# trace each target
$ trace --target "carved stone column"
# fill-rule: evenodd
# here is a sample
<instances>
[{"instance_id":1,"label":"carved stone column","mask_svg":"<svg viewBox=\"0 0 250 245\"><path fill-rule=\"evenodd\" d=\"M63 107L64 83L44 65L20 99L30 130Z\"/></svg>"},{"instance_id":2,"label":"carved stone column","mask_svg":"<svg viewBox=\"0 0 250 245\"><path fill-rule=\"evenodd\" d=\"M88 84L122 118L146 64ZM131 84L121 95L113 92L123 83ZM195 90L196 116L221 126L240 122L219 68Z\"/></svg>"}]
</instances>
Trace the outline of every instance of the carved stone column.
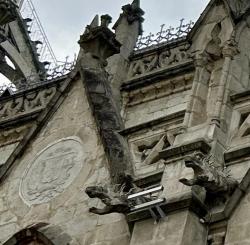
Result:
<instances>
[{"instance_id":1,"label":"carved stone column","mask_svg":"<svg viewBox=\"0 0 250 245\"><path fill-rule=\"evenodd\" d=\"M212 120L212 122L218 124L216 125L220 126L221 120L221 115L223 103L225 102L226 96L225 96L229 85L229 81L228 81L231 64L234 56L238 53L237 46L234 40L232 38L226 45L223 49L224 64L223 65L221 77L219 84L217 96L214 113Z\"/></svg>"},{"instance_id":2,"label":"carved stone column","mask_svg":"<svg viewBox=\"0 0 250 245\"><path fill-rule=\"evenodd\" d=\"M129 66L129 57L132 53L136 44L138 36L142 33L142 23L144 19L142 18L144 11L140 7L140 0L134 0L132 4L128 4L122 7L122 12L119 18L115 24L113 28L115 30L116 38L121 44L121 48L119 53L109 58L108 61L107 71L109 72L110 76L110 81L114 95L115 100L118 108L121 108L121 100L120 89L121 85L127 78Z\"/></svg>"},{"instance_id":3,"label":"carved stone column","mask_svg":"<svg viewBox=\"0 0 250 245\"><path fill-rule=\"evenodd\" d=\"M124 178L126 171L129 171L130 166L128 146L126 140L117 132L124 128L122 120L116 106L108 79L108 75L104 69L107 64L106 59L116 53L118 53L121 45L115 38L115 35L107 27L111 20L112 19L108 15L102 16L102 23L100 27L98 24L98 16L96 16L91 25L87 26L85 33L81 37L79 43L82 49L78 62L79 68L86 91L88 99L103 145L108 160L111 179L113 184L120 184L124 182Z\"/></svg>"},{"instance_id":4,"label":"carved stone column","mask_svg":"<svg viewBox=\"0 0 250 245\"><path fill-rule=\"evenodd\" d=\"M195 60L195 65L196 69L194 77L191 95L191 98L187 106L186 112L183 124L185 129L186 128L191 127L195 116L194 117L194 113L196 113L194 107L197 101L197 97L200 93L201 85L200 83L203 81L204 75L206 72L206 70L207 58L205 54L199 54L194 58Z\"/></svg>"}]
</instances>

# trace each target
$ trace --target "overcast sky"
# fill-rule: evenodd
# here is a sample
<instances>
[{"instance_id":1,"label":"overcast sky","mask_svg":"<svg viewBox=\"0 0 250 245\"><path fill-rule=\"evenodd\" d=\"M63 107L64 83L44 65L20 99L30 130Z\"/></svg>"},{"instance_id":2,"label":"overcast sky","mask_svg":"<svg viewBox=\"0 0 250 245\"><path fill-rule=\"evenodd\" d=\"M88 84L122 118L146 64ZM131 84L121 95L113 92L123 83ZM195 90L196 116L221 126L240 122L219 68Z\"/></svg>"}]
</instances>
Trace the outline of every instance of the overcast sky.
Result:
<instances>
[{"instance_id":1,"label":"overcast sky","mask_svg":"<svg viewBox=\"0 0 250 245\"><path fill-rule=\"evenodd\" d=\"M116 20L121 12L121 6L132 2L132 0L53 0L33 0L36 9L52 47L58 59L62 60L67 56L73 57L74 53L78 53L78 46L77 42L85 27L93 18L97 14L110 14L113 18L113 24ZM209 0L141 0L141 7L145 12L143 28L146 34L150 32L157 33L160 29L160 25L163 24L170 25L176 27L178 24L180 19L184 17L187 22L191 20L196 20L205 8Z\"/></svg>"},{"instance_id":2,"label":"overcast sky","mask_svg":"<svg viewBox=\"0 0 250 245\"><path fill-rule=\"evenodd\" d=\"M95 15L110 14L113 18L113 25L121 12L121 6L132 2L132 0L32 0L53 50L58 60L64 61L66 56L69 56L72 61L75 53L76 55L79 50L77 42L79 40L79 36L83 33L86 25L89 24ZM160 29L160 25L163 24L170 26L177 27L180 19L185 18L186 23L191 20L196 21L199 16L205 8L209 1L210 0L141 0L141 7L145 12L144 16L145 20L143 24L144 34L153 33L157 33ZM0 73L0 83L7 81Z\"/></svg>"}]
</instances>

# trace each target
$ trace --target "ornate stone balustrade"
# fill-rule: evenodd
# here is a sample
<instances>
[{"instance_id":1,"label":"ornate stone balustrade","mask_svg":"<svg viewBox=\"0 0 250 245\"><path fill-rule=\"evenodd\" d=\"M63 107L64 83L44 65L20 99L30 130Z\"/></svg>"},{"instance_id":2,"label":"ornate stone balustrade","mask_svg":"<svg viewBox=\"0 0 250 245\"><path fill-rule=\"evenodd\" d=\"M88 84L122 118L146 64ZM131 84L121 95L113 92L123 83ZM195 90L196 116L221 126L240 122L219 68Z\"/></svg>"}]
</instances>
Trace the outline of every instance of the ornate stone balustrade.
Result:
<instances>
[{"instance_id":1,"label":"ornate stone balustrade","mask_svg":"<svg viewBox=\"0 0 250 245\"><path fill-rule=\"evenodd\" d=\"M30 115L40 111L41 110L45 108L45 107L49 102L55 94L57 90L56 87L49 87L51 88L46 88L39 90L27 93L21 94L18 96L12 96L1 101L0 102L0 124L14 120L15 120L20 117L25 117L26 115Z\"/></svg>"},{"instance_id":2,"label":"ornate stone balustrade","mask_svg":"<svg viewBox=\"0 0 250 245\"><path fill-rule=\"evenodd\" d=\"M170 45L172 46L166 45L165 47L157 48L149 52L145 52L144 54L136 55L132 57L129 69L128 78L129 80L135 78L142 76L172 67L186 63L192 61L191 54L190 56L189 49L190 45L185 41L175 45L176 46Z\"/></svg>"}]
</instances>

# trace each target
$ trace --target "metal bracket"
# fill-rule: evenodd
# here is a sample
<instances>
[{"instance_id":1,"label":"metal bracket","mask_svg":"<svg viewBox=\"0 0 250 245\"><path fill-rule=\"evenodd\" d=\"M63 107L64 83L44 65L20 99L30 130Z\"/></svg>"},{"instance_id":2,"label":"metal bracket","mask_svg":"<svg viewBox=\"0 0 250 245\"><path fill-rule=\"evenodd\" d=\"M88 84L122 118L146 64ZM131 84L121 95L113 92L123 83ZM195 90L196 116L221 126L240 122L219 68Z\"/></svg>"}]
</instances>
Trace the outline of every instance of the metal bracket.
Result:
<instances>
[{"instance_id":1,"label":"metal bracket","mask_svg":"<svg viewBox=\"0 0 250 245\"><path fill-rule=\"evenodd\" d=\"M157 187L140 192L133 194L132 194L128 196L128 200L134 200L137 204L131 207L130 210L133 211L144 210L148 210L155 221L155 222L159 222L159 220L166 217L166 215L162 209L161 206L165 201L165 198L154 199L151 197L147 198L147 196L151 196L152 194L161 192L164 188L163 186L159 186Z\"/></svg>"}]
</instances>

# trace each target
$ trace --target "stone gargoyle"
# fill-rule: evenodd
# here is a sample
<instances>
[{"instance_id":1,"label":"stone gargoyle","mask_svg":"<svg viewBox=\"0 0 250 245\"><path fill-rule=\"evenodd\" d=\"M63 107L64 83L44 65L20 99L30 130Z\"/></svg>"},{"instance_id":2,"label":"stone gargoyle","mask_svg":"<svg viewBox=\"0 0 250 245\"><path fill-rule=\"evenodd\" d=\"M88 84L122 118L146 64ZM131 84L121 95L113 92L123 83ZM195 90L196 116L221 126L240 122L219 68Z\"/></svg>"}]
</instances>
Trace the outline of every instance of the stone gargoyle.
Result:
<instances>
[{"instance_id":1,"label":"stone gargoyle","mask_svg":"<svg viewBox=\"0 0 250 245\"><path fill-rule=\"evenodd\" d=\"M87 187L85 191L87 195L91 198L97 198L101 200L104 205L105 203L105 207L101 209L100 208L90 207L89 211L96 214L103 215L111 213L127 213L130 209L126 194L121 192L116 192L112 186L103 187L101 186L89 186L91 187Z\"/></svg>"},{"instance_id":2,"label":"stone gargoyle","mask_svg":"<svg viewBox=\"0 0 250 245\"><path fill-rule=\"evenodd\" d=\"M212 155L205 156L201 153L195 153L190 155L185 158L185 166L193 169L194 173L194 179L189 179L183 178L179 180L183 184L188 186L192 186L196 185L199 186L204 187L207 192L211 194L225 193L229 194L232 193L239 183L234 179L227 173L215 167L214 163L214 159Z\"/></svg>"},{"instance_id":3,"label":"stone gargoyle","mask_svg":"<svg viewBox=\"0 0 250 245\"><path fill-rule=\"evenodd\" d=\"M139 191L140 189L134 184L131 176L126 176L124 180L123 184L119 185L94 186L91 186L87 187L85 191L87 195L91 198L96 198L100 199L105 206L104 208L100 208L92 207L88 210L91 212L99 215L103 215L113 213L121 213L125 214L129 212L131 207L134 203L133 202L128 200L128 195Z\"/></svg>"}]
</instances>

